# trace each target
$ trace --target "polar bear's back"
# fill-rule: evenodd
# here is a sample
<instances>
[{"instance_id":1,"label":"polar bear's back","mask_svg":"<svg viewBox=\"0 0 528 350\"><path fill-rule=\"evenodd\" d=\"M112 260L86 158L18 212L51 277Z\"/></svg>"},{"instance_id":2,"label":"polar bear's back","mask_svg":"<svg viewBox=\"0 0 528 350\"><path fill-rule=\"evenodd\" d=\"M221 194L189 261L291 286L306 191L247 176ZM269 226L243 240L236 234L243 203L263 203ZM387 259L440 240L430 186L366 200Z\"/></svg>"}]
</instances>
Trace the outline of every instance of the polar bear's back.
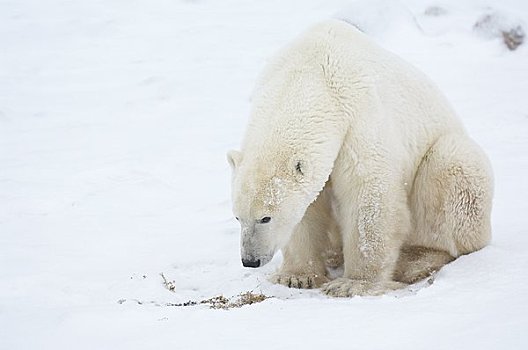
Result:
<instances>
[{"instance_id":1,"label":"polar bear's back","mask_svg":"<svg viewBox=\"0 0 528 350\"><path fill-rule=\"evenodd\" d=\"M381 99L383 104L394 117L400 113L392 109L396 106L406 105L407 109L405 118L408 122L409 114L416 112L418 119L428 119L427 123L430 124L431 119L439 118L438 123L449 125L449 128L462 128L454 112L444 96L432 81L419 70L396 55L382 48L365 34L352 25L341 20L333 19L317 24L305 32L291 47L290 52L283 52L292 63L298 60L306 60L306 56L327 56L324 60L337 62L336 79L341 75L355 82L375 88Z\"/></svg>"},{"instance_id":2,"label":"polar bear's back","mask_svg":"<svg viewBox=\"0 0 528 350\"><path fill-rule=\"evenodd\" d=\"M441 136L448 133L465 133L463 127L444 96L430 79L417 69L394 54L380 47L366 35L348 23L338 20L327 20L310 28L296 40L280 52L263 73L256 92L276 91L282 89L280 85L289 80L294 72L298 76L306 72L307 79L313 79L315 71L320 70L326 77L326 88L335 89L337 98L343 104L348 116L356 123L366 122L366 128L372 129L374 116L368 115L376 104L378 111L376 117L387 137L394 137L394 148L401 147L401 154L411 162L417 161L434 142ZM360 125L356 124L351 127L358 129ZM266 97L263 102L270 102ZM312 83L305 80L305 84Z\"/></svg>"}]
</instances>

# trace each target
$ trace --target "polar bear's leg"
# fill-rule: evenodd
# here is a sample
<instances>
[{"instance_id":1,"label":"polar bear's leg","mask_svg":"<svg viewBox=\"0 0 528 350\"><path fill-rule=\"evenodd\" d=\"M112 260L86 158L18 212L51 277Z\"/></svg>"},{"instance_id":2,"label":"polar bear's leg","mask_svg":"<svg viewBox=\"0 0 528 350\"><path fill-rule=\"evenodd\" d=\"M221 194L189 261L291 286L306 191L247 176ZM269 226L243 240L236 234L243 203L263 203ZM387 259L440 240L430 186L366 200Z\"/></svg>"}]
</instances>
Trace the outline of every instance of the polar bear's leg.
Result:
<instances>
[{"instance_id":1,"label":"polar bear's leg","mask_svg":"<svg viewBox=\"0 0 528 350\"><path fill-rule=\"evenodd\" d=\"M343 235L344 277L329 282L322 287L322 291L328 295L340 297L348 297L358 295L378 295L405 286L393 281L392 276L401 246L410 229L410 214L406 194L402 185L386 166L385 162L378 162L375 157L366 156L361 161L362 166L353 168L348 165L353 157L344 152L337 161L332 174L333 190L337 211L336 215Z\"/></svg>"},{"instance_id":2,"label":"polar bear's leg","mask_svg":"<svg viewBox=\"0 0 528 350\"><path fill-rule=\"evenodd\" d=\"M393 276L394 281L410 284L417 282L430 276L436 272L446 264L454 260L454 258L448 252L419 246L404 246L400 251L400 253Z\"/></svg>"},{"instance_id":3,"label":"polar bear's leg","mask_svg":"<svg viewBox=\"0 0 528 350\"><path fill-rule=\"evenodd\" d=\"M333 221L327 190L325 187L314 203L309 206L302 220L296 227L292 237L283 251L284 258L283 263L278 272L271 277L271 282L276 283L295 288L316 288L328 281L326 274L326 265L329 261L340 260L341 252L340 244L335 238L338 234L332 231L338 229Z\"/></svg>"},{"instance_id":4,"label":"polar bear's leg","mask_svg":"<svg viewBox=\"0 0 528 350\"><path fill-rule=\"evenodd\" d=\"M402 251L394 277L399 281L414 282L424 277L433 270L437 270L460 255L467 254L482 248L489 242L491 235L490 217L493 189L491 168L486 157L478 146L464 135L445 135L437 141L425 155L417 172L413 186L410 205L415 225Z\"/></svg>"}]
</instances>

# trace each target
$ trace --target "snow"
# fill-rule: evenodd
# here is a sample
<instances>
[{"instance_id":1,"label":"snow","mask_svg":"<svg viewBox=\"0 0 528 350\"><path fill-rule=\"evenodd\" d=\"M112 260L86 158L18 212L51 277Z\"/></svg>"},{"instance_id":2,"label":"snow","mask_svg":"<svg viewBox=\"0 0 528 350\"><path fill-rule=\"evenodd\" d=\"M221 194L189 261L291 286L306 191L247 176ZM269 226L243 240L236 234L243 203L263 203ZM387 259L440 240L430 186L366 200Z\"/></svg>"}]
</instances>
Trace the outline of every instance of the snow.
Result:
<instances>
[{"instance_id":1,"label":"snow","mask_svg":"<svg viewBox=\"0 0 528 350\"><path fill-rule=\"evenodd\" d=\"M7 0L0 2L0 314L0 349L156 349L165 348L188 349L280 349L284 348L433 349L523 349L528 347L528 252L528 206L525 196L528 192L528 50L525 43L513 52L507 49L493 27L484 36L472 27L485 14L497 13L496 26L514 27L528 22L528 5L523 1L404 1L400 2L327 0L288 1L196 0L109 1ZM445 92L470 132L491 157L496 179L492 245L455 261L440 271L432 285L422 284L405 291L382 297L342 299L327 298L316 290L294 290L270 284L265 278L280 264L280 255L262 269L243 269L239 255L239 228L230 211L230 171L224 153L240 145L250 106L249 97L258 73L272 54L313 23L333 16L362 22L375 40L425 71ZM213 310L204 305L178 308L163 305L224 295L229 297L250 290L275 297L261 303L232 310ZM174 294L164 287L160 272L176 285Z\"/></svg>"}]
</instances>

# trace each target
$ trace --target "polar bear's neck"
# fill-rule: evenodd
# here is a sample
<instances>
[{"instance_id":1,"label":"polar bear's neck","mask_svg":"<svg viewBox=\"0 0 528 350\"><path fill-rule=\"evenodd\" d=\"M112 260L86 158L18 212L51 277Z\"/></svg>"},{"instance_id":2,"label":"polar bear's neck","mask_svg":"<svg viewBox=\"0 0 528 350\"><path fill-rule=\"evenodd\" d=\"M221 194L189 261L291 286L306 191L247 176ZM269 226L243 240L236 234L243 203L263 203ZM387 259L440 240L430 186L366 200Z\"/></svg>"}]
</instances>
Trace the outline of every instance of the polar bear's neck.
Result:
<instances>
[{"instance_id":1,"label":"polar bear's neck","mask_svg":"<svg viewBox=\"0 0 528 350\"><path fill-rule=\"evenodd\" d=\"M322 80L322 75L307 69L303 71L284 72L279 79L271 79L268 84L254 100L254 106L242 148L245 163L253 168L267 167L279 179L285 179L296 171L299 161L306 165L306 179L303 188L310 200L314 200L328 179L342 144L347 127L344 123L344 117L336 102L328 93Z\"/></svg>"}]
</instances>

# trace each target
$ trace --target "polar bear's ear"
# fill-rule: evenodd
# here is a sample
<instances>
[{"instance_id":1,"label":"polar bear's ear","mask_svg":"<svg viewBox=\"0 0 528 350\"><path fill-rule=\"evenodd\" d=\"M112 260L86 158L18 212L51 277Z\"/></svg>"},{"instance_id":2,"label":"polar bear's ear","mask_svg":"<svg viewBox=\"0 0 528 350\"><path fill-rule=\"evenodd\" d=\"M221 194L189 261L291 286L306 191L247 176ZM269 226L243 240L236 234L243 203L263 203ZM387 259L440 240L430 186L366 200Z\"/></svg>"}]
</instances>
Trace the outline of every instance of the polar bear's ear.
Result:
<instances>
[{"instance_id":1,"label":"polar bear's ear","mask_svg":"<svg viewBox=\"0 0 528 350\"><path fill-rule=\"evenodd\" d=\"M295 160L294 163L294 170L295 178L299 181L304 180L309 170L305 161L303 160Z\"/></svg>"},{"instance_id":2,"label":"polar bear's ear","mask_svg":"<svg viewBox=\"0 0 528 350\"><path fill-rule=\"evenodd\" d=\"M238 151L234 150L232 150L227 153L227 158L228 162L232 169L233 170L235 170L241 161L242 159L242 153Z\"/></svg>"},{"instance_id":3,"label":"polar bear's ear","mask_svg":"<svg viewBox=\"0 0 528 350\"><path fill-rule=\"evenodd\" d=\"M305 175L304 174L304 168L303 170L304 165L302 161L298 160L297 162L296 160L295 169L297 174L301 176Z\"/></svg>"}]
</instances>

